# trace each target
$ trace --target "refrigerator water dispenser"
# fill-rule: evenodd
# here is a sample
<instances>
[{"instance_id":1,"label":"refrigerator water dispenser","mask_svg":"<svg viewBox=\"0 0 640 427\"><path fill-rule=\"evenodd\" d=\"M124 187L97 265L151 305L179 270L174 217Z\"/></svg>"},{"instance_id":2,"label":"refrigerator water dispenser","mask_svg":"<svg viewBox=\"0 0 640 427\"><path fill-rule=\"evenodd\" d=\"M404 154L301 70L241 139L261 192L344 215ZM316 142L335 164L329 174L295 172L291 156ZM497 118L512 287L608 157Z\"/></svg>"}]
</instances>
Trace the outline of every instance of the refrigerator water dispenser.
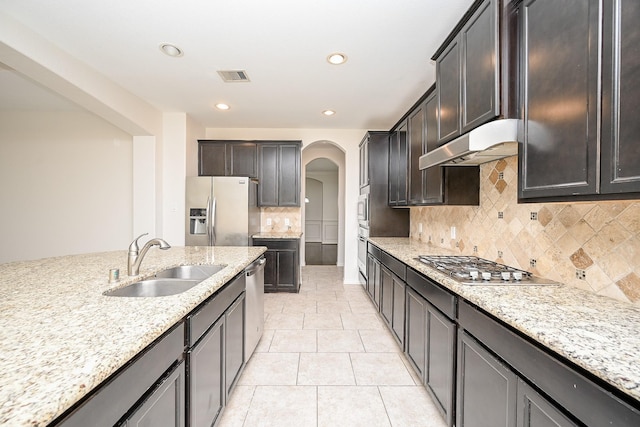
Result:
<instances>
[{"instance_id":1,"label":"refrigerator water dispenser","mask_svg":"<svg viewBox=\"0 0 640 427\"><path fill-rule=\"evenodd\" d=\"M207 234L206 225L206 208L190 208L190 234L194 235L203 234Z\"/></svg>"}]
</instances>

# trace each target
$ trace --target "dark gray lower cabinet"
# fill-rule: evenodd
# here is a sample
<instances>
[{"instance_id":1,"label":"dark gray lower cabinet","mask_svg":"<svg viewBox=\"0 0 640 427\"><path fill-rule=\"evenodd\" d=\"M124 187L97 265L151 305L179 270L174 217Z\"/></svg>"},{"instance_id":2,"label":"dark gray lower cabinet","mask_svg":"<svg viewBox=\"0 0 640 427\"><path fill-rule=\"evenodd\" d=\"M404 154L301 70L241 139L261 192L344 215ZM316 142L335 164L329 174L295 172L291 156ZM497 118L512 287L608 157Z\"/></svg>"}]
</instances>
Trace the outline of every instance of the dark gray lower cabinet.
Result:
<instances>
[{"instance_id":1,"label":"dark gray lower cabinet","mask_svg":"<svg viewBox=\"0 0 640 427\"><path fill-rule=\"evenodd\" d=\"M367 276L366 289L376 308L379 309L380 305L380 299L381 291L380 293L381 283L381 266L379 261L369 252L367 255Z\"/></svg>"},{"instance_id":2,"label":"dark gray lower cabinet","mask_svg":"<svg viewBox=\"0 0 640 427\"><path fill-rule=\"evenodd\" d=\"M245 278L244 274L240 274L217 294L201 305L201 307L188 317L187 384L187 409L189 416L188 427L210 427L217 422L244 366L244 358Z\"/></svg>"},{"instance_id":3,"label":"dark gray lower cabinet","mask_svg":"<svg viewBox=\"0 0 640 427\"><path fill-rule=\"evenodd\" d=\"M436 404L449 425L453 425L454 391L456 334L457 325L429 304L427 304L426 322L427 328L426 340L427 346L425 378L425 383Z\"/></svg>"},{"instance_id":4,"label":"dark gray lower cabinet","mask_svg":"<svg viewBox=\"0 0 640 427\"><path fill-rule=\"evenodd\" d=\"M185 424L185 394L184 390L185 384L185 363L183 361L163 380L146 400L135 411L125 423L125 427L143 427L152 426L183 427Z\"/></svg>"},{"instance_id":5,"label":"dark gray lower cabinet","mask_svg":"<svg viewBox=\"0 0 640 427\"><path fill-rule=\"evenodd\" d=\"M190 350L187 355L189 362L189 391L190 395L189 404L190 427L211 426L218 418L224 406L223 373L222 369L224 361L224 319L221 318L214 324L195 347Z\"/></svg>"},{"instance_id":6,"label":"dark gray lower cabinet","mask_svg":"<svg viewBox=\"0 0 640 427\"><path fill-rule=\"evenodd\" d=\"M225 372L226 396L230 395L238 380L245 360L244 354L245 306L245 295L244 293L225 311Z\"/></svg>"},{"instance_id":7,"label":"dark gray lower cabinet","mask_svg":"<svg viewBox=\"0 0 640 427\"><path fill-rule=\"evenodd\" d=\"M569 419L556 408L547 400L526 383L522 380L518 380L517 393L517 427L574 427L578 425Z\"/></svg>"},{"instance_id":8,"label":"dark gray lower cabinet","mask_svg":"<svg viewBox=\"0 0 640 427\"><path fill-rule=\"evenodd\" d=\"M381 294L380 311L384 319L388 325L395 338L402 347L404 343L405 307L405 282L397 276L390 270L381 263Z\"/></svg>"},{"instance_id":9,"label":"dark gray lower cabinet","mask_svg":"<svg viewBox=\"0 0 640 427\"><path fill-rule=\"evenodd\" d=\"M300 287L300 281L299 277L300 269L300 239L271 239L255 238L253 241L253 246L265 246L268 248L264 255L266 260L264 275L264 292L298 292Z\"/></svg>"},{"instance_id":10,"label":"dark gray lower cabinet","mask_svg":"<svg viewBox=\"0 0 640 427\"><path fill-rule=\"evenodd\" d=\"M410 287L407 287L406 298L406 309L405 313L406 319L405 342L405 352L410 363L423 380L426 364L426 337L427 327L426 325L427 303L425 299Z\"/></svg>"},{"instance_id":11,"label":"dark gray lower cabinet","mask_svg":"<svg viewBox=\"0 0 640 427\"><path fill-rule=\"evenodd\" d=\"M454 400L455 356L457 324L447 317L426 300L423 294L428 295L428 290L422 287L419 292L409 284L417 285L416 281L424 278L418 279L411 270L408 274L409 283L406 288L406 308L405 353L416 371L421 377L435 403L449 426L453 426Z\"/></svg>"},{"instance_id":12,"label":"dark gray lower cabinet","mask_svg":"<svg viewBox=\"0 0 640 427\"><path fill-rule=\"evenodd\" d=\"M458 353L457 416L456 427L510 427L516 424L516 397L517 379L516 375L486 350L465 332L460 332L459 337Z\"/></svg>"}]
</instances>

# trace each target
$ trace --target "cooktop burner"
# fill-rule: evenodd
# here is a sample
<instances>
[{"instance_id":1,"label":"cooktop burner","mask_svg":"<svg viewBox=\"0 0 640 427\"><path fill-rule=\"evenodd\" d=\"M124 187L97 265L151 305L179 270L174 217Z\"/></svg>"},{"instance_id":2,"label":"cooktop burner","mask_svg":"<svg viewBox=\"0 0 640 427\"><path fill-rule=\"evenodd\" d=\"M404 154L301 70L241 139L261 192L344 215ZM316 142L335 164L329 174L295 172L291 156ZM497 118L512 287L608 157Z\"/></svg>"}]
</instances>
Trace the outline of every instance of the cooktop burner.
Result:
<instances>
[{"instance_id":1,"label":"cooktop burner","mask_svg":"<svg viewBox=\"0 0 640 427\"><path fill-rule=\"evenodd\" d=\"M447 274L452 278L462 284L477 285L559 285L559 283L534 276L529 272L481 258L473 256L433 256L421 255L418 259L425 264Z\"/></svg>"}]
</instances>

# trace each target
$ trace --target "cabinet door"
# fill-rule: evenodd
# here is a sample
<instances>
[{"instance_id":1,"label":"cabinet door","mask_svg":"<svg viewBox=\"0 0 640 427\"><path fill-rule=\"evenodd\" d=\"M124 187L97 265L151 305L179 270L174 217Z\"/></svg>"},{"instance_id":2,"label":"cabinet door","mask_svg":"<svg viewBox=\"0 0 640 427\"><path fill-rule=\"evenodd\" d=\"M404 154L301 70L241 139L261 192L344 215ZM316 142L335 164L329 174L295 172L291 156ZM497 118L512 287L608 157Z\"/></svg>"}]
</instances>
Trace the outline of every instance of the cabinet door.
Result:
<instances>
[{"instance_id":1,"label":"cabinet door","mask_svg":"<svg viewBox=\"0 0 640 427\"><path fill-rule=\"evenodd\" d=\"M399 143L400 135L403 131L406 135L406 125L402 125L399 129L391 133L389 140L388 175L388 202L390 206L396 206L398 203L398 186L399 164L398 157L399 159L399 150L400 146Z\"/></svg>"},{"instance_id":2,"label":"cabinet door","mask_svg":"<svg viewBox=\"0 0 640 427\"><path fill-rule=\"evenodd\" d=\"M460 135L460 121L459 116L460 94L460 46L459 39L455 38L436 60L437 85L436 87L438 102L438 139L440 145Z\"/></svg>"},{"instance_id":3,"label":"cabinet door","mask_svg":"<svg viewBox=\"0 0 640 427\"><path fill-rule=\"evenodd\" d=\"M185 367L185 363L181 362L171 373L128 419L125 425L128 427L150 427L154 426L181 427L185 426Z\"/></svg>"},{"instance_id":4,"label":"cabinet door","mask_svg":"<svg viewBox=\"0 0 640 427\"><path fill-rule=\"evenodd\" d=\"M367 254L367 273L366 290L370 297L374 302L377 308L376 298L374 293L375 285L374 287L375 267L376 269L375 263L375 259L371 254Z\"/></svg>"},{"instance_id":5,"label":"cabinet door","mask_svg":"<svg viewBox=\"0 0 640 427\"><path fill-rule=\"evenodd\" d=\"M225 372L226 396L229 396L239 377L244 365L244 358L245 326L244 322L245 316L245 293L244 293L225 311Z\"/></svg>"},{"instance_id":6,"label":"cabinet door","mask_svg":"<svg viewBox=\"0 0 640 427\"><path fill-rule=\"evenodd\" d=\"M296 250L290 249L281 249L277 251L277 281L279 290L287 290L289 291L297 289L296 278L297 280L297 273Z\"/></svg>"},{"instance_id":7,"label":"cabinet door","mask_svg":"<svg viewBox=\"0 0 640 427\"><path fill-rule=\"evenodd\" d=\"M199 142L199 176L226 176L227 173L226 168L226 144L215 142Z\"/></svg>"},{"instance_id":8,"label":"cabinet door","mask_svg":"<svg viewBox=\"0 0 640 427\"><path fill-rule=\"evenodd\" d=\"M457 409L456 414L456 427L513 427L516 423L516 397L517 379L516 375L476 342L472 337L465 332L460 332L458 336Z\"/></svg>"},{"instance_id":9,"label":"cabinet door","mask_svg":"<svg viewBox=\"0 0 640 427\"><path fill-rule=\"evenodd\" d=\"M278 206L278 145L273 145L261 144L258 149L259 169L258 202L260 206Z\"/></svg>"},{"instance_id":10,"label":"cabinet door","mask_svg":"<svg viewBox=\"0 0 640 427\"><path fill-rule=\"evenodd\" d=\"M439 147L438 135L437 99L435 90L425 101L425 118L426 122L425 133L425 153L433 150ZM433 166L423 171L425 174L424 201L429 204L441 204L443 201L443 168L439 166Z\"/></svg>"},{"instance_id":11,"label":"cabinet door","mask_svg":"<svg viewBox=\"0 0 640 427\"><path fill-rule=\"evenodd\" d=\"M408 168L407 170L409 186L408 195L408 205L417 205L423 203L423 191L425 172L419 169L419 158L424 152L424 137L425 117L424 104L415 110L409 118L408 163Z\"/></svg>"},{"instance_id":12,"label":"cabinet door","mask_svg":"<svg viewBox=\"0 0 640 427\"><path fill-rule=\"evenodd\" d=\"M257 167L257 144L250 142L244 143L228 143L226 152L227 158L227 176L236 176L258 178Z\"/></svg>"},{"instance_id":13,"label":"cabinet door","mask_svg":"<svg viewBox=\"0 0 640 427\"><path fill-rule=\"evenodd\" d=\"M280 145L278 148L278 206L286 206L295 207L300 206L300 147L297 143L293 145Z\"/></svg>"},{"instance_id":14,"label":"cabinet door","mask_svg":"<svg viewBox=\"0 0 640 427\"><path fill-rule=\"evenodd\" d=\"M426 384L436 403L449 425L453 425L454 403L455 360L456 338L456 324L433 307L429 305L427 309L427 346Z\"/></svg>"},{"instance_id":15,"label":"cabinet door","mask_svg":"<svg viewBox=\"0 0 640 427\"><path fill-rule=\"evenodd\" d=\"M638 140L640 133L640 122L637 115L640 110L640 57L637 50L640 45L640 2L632 0L614 0L605 3L603 30L604 46L603 65L602 132L602 169L601 180L603 193L640 192L640 144Z\"/></svg>"},{"instance_id":16,"label":"cabinet door","mask_svg":"<svg viewBox=\"0 0 640 427\"><path fill-rule=\"evenodd\" d=\"M461 77L461 108L462 134L498 116L499 112L499 64L498 45L499 41L497 24L498 0L485 0L461 30L460 35L460 41L462 50L461 61L462 72Z\"/></svg>"},{"instance_id":17,"label":"cabinet door","mask_svg":"<svg viewBox=\"0 0 640 427\"><path fill-rule=\"evenodd\" d=\"M393 275L390 270L385 267L381 264L381 300L380 305L381 309L381 313L384 319L390 327L392 323L393 305Z\"/></svg>"},{"instance_id":18,"label":"cabinet door","mask_svg":"<svg viewBox=\"0 0 640 427\"><path fill-rule=\"evenodd\" d=\"M592 194L597 192L598 92L598 4L598 0L526 0L520 5L521 31L520 37L522 122L519 132L520 150L520 198L526 198Z\"/></svg>"},{"instance_id":19,"label":"cabinet door","mask_svg":"<svg viewBox=\"0 0 640 427\"><path fill-rule=\"evenodd\" d=\"M570 420L541 395L519 378L518 382L517 417L517 427L574 427L578 425Z\"/></svg>"},{"instance_id":20,"label":"cabinet door","mask_svg":"<svg viewBox=\"0 0 640 427\"><path fill-rule=\"evenodd\" d=\"M265 292L271 292L276 290L277 282L277 251L268 249L264 254L266 260L264 272L264 282ZM262 245L260 242L255 245Z\"/></svg>"},{"instance_id":21,"label":"cabinet door","mask_svg":"<svg viewBox=\"0 0 640 427\"><path fill-rule=\"evenodd\" d=\"M409 287L407 287L406 300L406 320L405 343L405 352L413 367L420 377L424 379L424 375L426 363L426 323L427 303L425 299Z\"/></svg>"},{"instance_id":22,"label":"cabinet door","mask_svg":"<svg viewBox=\"0 0 640 427\"><path fill-rule=\"evenodd\" d=\"M199 343L187 353L190 371L189 380L189 403L190 427L211 427L220 414L224 405L224 396L225 388L223 379L224 321L221 317L203 337Z\"/></svg>"},{"instance_id":23,"label":"cabinet door","mask_svg":"<svg viewBox=\"0 0 640 427\"><path fill-rule=\"evenodd\" d=\"M405 292L406 284L401 279L394 275L393 276L393 302L392 321L391 323L393 332L396 338L402 347L404 346L405 326Z\"/></svg>"}]
</instances>

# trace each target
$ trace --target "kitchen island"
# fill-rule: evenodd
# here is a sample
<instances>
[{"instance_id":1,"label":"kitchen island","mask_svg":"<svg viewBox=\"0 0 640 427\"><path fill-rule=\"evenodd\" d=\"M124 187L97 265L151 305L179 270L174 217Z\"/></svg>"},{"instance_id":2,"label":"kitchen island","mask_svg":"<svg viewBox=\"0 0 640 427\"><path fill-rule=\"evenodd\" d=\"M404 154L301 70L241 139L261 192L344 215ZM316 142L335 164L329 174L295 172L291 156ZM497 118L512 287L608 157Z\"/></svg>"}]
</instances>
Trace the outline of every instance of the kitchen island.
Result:
<instances>
[{"instance_id":1,"label":"kitchen island","mask_svg":"<svg viewBox=\"0 0 640 427\"><path fill-rule=\"evenodd\" d=\"M150 250L142 263L139 276L127 277L127 250L60 257L0 265L0 327L2 331L0 357L0 425L23 426L45 426L65 412L189 314L195 308L228 282L265 251L264 247L173 247L167 251ZM153 276L158 271L175 266L192 264L225 264L224 269L183 293L170 296L147 298L135 298L104 296L103 292ZM109 269L120 269L119 283L109 283Z\"/></svg>"},{"instance_id":2,"label":"kitchen island","mask_svg":"<svg viewBox=\"0 0 640 427\"><path fill-rule=\"evenodd\" d=\"M519 342L529 350L522 352L525 359L530 359L534 369L544 363L550 354L549 360L557 360L564 366L595 384L607 393L612 393L635 409L637 418L640 408L640 306L617 301L569 286L485 285L463 285L441 272L418 261L418 255L457 255L452 252L407 238L370 238L369 242L407 266L407 282L412 270L438 284L458 301L454 310L453 321L458 323L460 328L458 335L474 334L482 344L501 358L505 355L512 357L511 349L495 348L490 344L482 341L485 336L493 339L497 336ZM458 345L458 380L461 381L461 351L466 343L463 339ZM578 398L587 397L579 386L571 382L568 387L577 389ZM488 332L469 320L485 322L492 329ZM519 367L514 365L514 371L524 374ZM562 386L569 382L562 379L557 382ZM522 363L522 359L513 358L516 363ZM544 392L544 386L541 381L538 385ZM551 371L541 375L554 376ZM462 385L458 382L458 394Z\"/></svg>"}]
</instances>

